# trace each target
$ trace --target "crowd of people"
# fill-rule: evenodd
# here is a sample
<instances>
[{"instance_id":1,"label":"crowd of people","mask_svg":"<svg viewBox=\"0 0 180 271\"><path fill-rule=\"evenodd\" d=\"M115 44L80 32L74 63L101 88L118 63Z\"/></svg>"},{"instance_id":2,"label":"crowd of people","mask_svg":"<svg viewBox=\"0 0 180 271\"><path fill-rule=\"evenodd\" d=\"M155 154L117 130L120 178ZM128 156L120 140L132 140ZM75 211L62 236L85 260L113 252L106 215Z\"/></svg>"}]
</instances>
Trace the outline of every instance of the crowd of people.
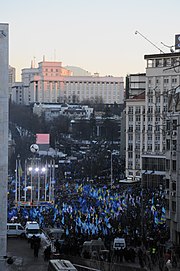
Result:
<instances>
[{"instance_id":1,"label":"crowd of people","mask_svg":"<svg viewBox=\"0 0 180 271\"><path fill-rule=\"evenodd\" d=\"M25 225L27 220L34 220L38 222L42 229L53 227L64 229L64 244L61 250L66 253L79 254L84 241L101 238L104 242L106 248L110 250L112 242L115 237L121 237L125 238L127 245L135 248L143 245L146 251L151 251L154 247L162 257L165 248L165 244L169 238L169 230L166 224L165 213L165 195L162 189L142 189L139 184L127 186L126 184L118 184L112 188L108 187L104 181L98 183L94 182L76 180L75 181L56 183L55 192L55 201L53 205L48 204L43 206L19 207L9 207L8 212L8 221L17 221ZM139 257L141 260L141 253Z\"/></svg>"}]
</instances>

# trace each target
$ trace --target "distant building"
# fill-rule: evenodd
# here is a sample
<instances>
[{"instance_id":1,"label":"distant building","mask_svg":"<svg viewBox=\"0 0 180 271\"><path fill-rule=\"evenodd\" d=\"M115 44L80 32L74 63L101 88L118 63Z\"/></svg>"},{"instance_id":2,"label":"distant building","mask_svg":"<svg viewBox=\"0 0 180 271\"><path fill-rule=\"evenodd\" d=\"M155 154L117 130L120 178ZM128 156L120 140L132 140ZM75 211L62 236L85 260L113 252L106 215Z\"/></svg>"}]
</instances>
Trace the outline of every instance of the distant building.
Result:
<instances>
[{"instance_id":1,"label":"distant building","mask_svg":"<svg viewBox=\"0 0 180 271\"><path fill-rule=\"evenodd\" d=\"M19 104L25 104L25 96L26 96L24 91L25 87L22 83L23 82L17 82L13 83L11 88L12 90L11 101L16 103Z\"/></svg>"},{"instance_id":2,"label":"distant building","mask_svg":"<svg viewBox=\"0 0 180 271\"><path fill-rule=\"evenodd\" d=\"M94 109L84 105L82 105L56 104L37 104L35 103L33 107L33 113L38 114L36 115L41 116L43 113L44 115L46 120L50 121L51 120L57 117L62 116L66 116L72 119L90 119L90 118L93 113Z\"/></svg>"},{"instance_id":3,"label":"distant building","mask_svg":"<svg viewBox=\"0 0 180 271\"><path fill-rule=\"evenodd\" d=\"M22 70L22 88L23 92L18 92L20 90L20 86L16 87L16 82L12 89L12 98L13 102L18 103L21 101L27 105L34 103L84 103L88 101L92 103L96 103L113 104L115 103L120 104L124 104L124 86L123 77L118 77L108 76L100 77L97 73L93 76L72 76L72 71L68 70L62 66L62 62L49 62L44 60L39 63L38 68L31 67L31 68ZM23 93L23 97L18 97Z\"/></svg>"},{"instance_id":4,"label":"distant building","mask_svg":"<svg viewBox=\"0 0 180 271\"><path fill-rule=\"evenodd\" d=\"M12 86L15 81L16 81L16 69L13 67L9 65L9 78L8 76L9 84L9 96L11 100L12 92Z\"/></svg>"},{"instance_id":5,"label":"distant building","mask_svg":"<svg viewBox=\"0 0 180 271\"><path fill-rule=\"evenodd\" d=\"M91 76L91 73L79 67L71 66L65 66L66 69L71 71L72 72L72 76Z\"/></svg>"}]
</instances>

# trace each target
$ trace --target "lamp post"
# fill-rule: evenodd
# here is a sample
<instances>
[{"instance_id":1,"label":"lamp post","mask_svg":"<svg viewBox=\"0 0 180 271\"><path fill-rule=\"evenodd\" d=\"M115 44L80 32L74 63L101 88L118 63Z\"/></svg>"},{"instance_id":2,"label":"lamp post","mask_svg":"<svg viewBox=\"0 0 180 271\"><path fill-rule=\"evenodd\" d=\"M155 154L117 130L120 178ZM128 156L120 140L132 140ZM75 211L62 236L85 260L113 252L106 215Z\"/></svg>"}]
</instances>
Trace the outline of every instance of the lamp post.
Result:
<instances>
[{"instance_id":1,"label":"lamp post","mask_svg":"<svg viewBox=\"0 0 180 271\"><path fill-rule=\"evenodd\" d=\"M44 183L45 186L44 191L45 189L44 193L45 191L45 197L44 198L46 202L47 198L47 192L46 188L47 184L47 171L46 169L45 172L45 185ZM47 170L47 160L46 162L46 168Z\"/></svg>"},{"instance_id":2,"label":"lamp post","mask_svg":"<svg viewBox=\"0 0 180 271\"><path fill-rule=\"evenodd\" d=\"M110 175L111 177L110 186L112 190L113 182L113 154L111 150L108 150L108 151L110 154Z\"/></svg>"},{"instance_id":3,"label":"lamp post","mask_svg":"<svg viewBox=\"0 0 180 271\"><path fill-rule=\"evenodd\" d=\"M38 199L37 197L38 200L38 204L40 200L40 178L39 171L39 167L36 167L35 170L36 174L37 172L38 187Z\"/></svg>"},{"instance_id":4,"label":"lamp post","mask_svg":"<svg viewBox=\"0 0 180 271\"><path fill-rule=\"evenodd\" d=\"M25 168L24 179L25 177L24 181L25 179L24 184L24 199L26 203L27 197L27 160L25 160Z\"/></svg>"},{"instance_id":5,"label":"lamp post","mask_svg":"<svg viewBox=\"0 0 180 271\"><path fill-rule=\"evenodd\" d=\"M33 184L32 171L32 164L30 168L29 166L30 175L31 173L30 178L30 182L31 190L30 201L32 204L33 197L33 193L32 195L33 191L32 192L33 188Z\"/></svg>"},{"instance_id":6,"label":"lamp post","mask_svg":"<svg viewBox=\"0 0 180 271\"><path fill-rule=\"evenodd\" d=\"M111 188L112 190L113 180L113 155L111 151Z\"/></svg>"}]
</instances>

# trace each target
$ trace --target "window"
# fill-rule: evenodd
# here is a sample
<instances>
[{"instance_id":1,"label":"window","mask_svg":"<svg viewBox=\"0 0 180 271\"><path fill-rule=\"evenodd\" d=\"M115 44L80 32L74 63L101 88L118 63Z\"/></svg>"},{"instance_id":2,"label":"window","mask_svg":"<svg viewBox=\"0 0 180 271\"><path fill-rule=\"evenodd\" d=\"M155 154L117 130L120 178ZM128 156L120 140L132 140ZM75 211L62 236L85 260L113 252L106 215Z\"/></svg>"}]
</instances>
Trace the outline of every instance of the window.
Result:
<instances>
[{"instance_id":1,"label":"window","mask_svg":"<svg viewBox=\"0 0 180 271\"><path fill-rule=\"evenodd\" d=\"M169 83L169 79L168 78L164 78L164 84L168 84Z\"/></svg>"},{"instance_id":2,"label":"window","mask_svg":"<svg viewBox=\"0 0 180 271\"><path fill-rule=\"evenodd\" d=\"M172 84L176 84L177 82L177 78L176 77L172 77Z\"/></svg>"},{"instance_id":3,"label":"window","mask_svg":"<svg viewBox=\"0 0 180 271\"><path fill-rule=\"evenodd\" d=\"M176 191L176 183L174 181L172 184L172 190Z\"/></svg>"},{"instance_id":4,"label":"window","mask_svg":"<svg viewBox=\"0 0 180 271\"><path fill-rule=\"evenodd\" d=\"M175 212L176 212L176 202L174 201L172 201L172 211Z\"/></svg>"},{"instance_id":5,"label":"window","mask_svg":"<svg viewBox=\"0 0 180 271\"><path fill-rule=\"evenodd\" d=\"M175 171L176 171L176 160L172 160L172 170Z\"/></svg>"},{"instance_id":6,"label":"window","mask_svg":"<svg viewBox=\"0 0 180 271\"><path fill-rule=\"evenodd\" d=\"M128 114L133 114L133 107L131 106L129 106Z\"/></svg>"},{"instance_id":7,"label":"window","mask_svg":"<svg viewBox=\"0 0 180 271\"><path fill-rule=\"evenodd\" d=\"M133 126L131 125L129 125L129 132L133 132Z\"/></svg>"},{"instance_id":8,"label":"window","mask_svg":"<svg viewBox=\"0 0 180 271\"><path fill-rule=\"evenodd\" d=\"M131 141L133 140L133 134L128 134L128 140Z\"/></svg>"},{"instance_id":9,"label":"window","mask_svg":"<svg viewBox=\"0 0 180 271\"><path fill-rule=\"evenodd\" d=\"M131 151L133 151L133 145L131 144L128 145L128 150Z\"/></svg>"},{"instance_id":10,"label":"window","mask_svg":"<svg viewBox=\"0 0 180 271\"><path fill-rule=\"evenodd\" d=\"M16 230L16 225L9 225L9 230Z\"/></svg>"},{"instance_id":11,"label":"window","mask_svg":"<svg viewBox=\"0 0 180 271\"><path fill-rule=\"evenodd\" d=\"M141 116L140 115L136 115L136 121L140 122L141 118Z\"/></svg>"}]
</instances>

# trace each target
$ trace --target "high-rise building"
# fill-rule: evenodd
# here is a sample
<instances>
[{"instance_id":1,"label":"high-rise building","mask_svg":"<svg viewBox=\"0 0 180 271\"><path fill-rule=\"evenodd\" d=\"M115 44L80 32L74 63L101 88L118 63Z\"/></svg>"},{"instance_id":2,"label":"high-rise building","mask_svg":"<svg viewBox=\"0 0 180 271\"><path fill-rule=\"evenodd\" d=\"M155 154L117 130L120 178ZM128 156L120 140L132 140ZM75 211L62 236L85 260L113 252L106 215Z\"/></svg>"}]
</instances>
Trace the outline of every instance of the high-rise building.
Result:
<instances>
[{"instance_id":1,"label":"high-rise building","mask_svg":"<svg viewBox=\"0 0 180 271\"><path fill-rule=\"evenodd\" d=\"M180 83L180 72L178 71L176 66L178 65L180 58L180 52L174 53L160 54L150 55L145 55L145 60L147 61L146 72L146 85L145 108L146 113L145 122L145 142L144 151L142 157L142 165L143 181L145 185L156 186L164 183L165 172L166 164L165 165L166 157L166 123L168 108L168 99L169 95Z\"/></svg>"},{"instance_id":2,"label":"high-rise building","mask_svg":"<svg viewBox=\"0 0 180 271\"><path fill-rule=\"evenodd\" d=\"M180 133L178 128L180 115L179 106L180 67L180 52L177 51L172 53L149 55L145 55L145 60L147 61L146 74L146 103L145 108L146 112L145 131L145 150L142 156L142 175L143 185L152 186L162 185L166 190L166 203L167 208L166 212L167 222L170 227L171 240L178 245L180 244L180 200L179 169L179 161L180 157L179 146Z\"/></svg>"},{"instance_id":3,"label":"high-rise building","mask_svg":"<svg viewBox=\"0 0 180 271\"><path fill-rule=\"evenodd\" d=\"M146 74L145 101L139 101L135 98L127 99L126 106L126 117L127 133L126 137L127 141L126 146L126 176L134 179L137 175L139 166L140 172L140 177L143 187L156 187L166 190L166 203L167 208L166 212L167 222L170 227L171 240L178 245L180 244L180 183L179 185L180 148L179 144L180 136L179 125L180 127L180 101L179 97L180 93L180 52L176 51L177 52L146 55L144 57L147 62L146 69ZM135 109L141 106L141 112L145 113L141 115L140 122L139 134L136 135L135 123L133 120L139 117ZM136 151L137 146L140 154L140 166L136 162L139 157ZM136 139L136 138L140 140L140 145ZM142 108L144 107L145 111Z\"/></svg>"}]
</instances>

